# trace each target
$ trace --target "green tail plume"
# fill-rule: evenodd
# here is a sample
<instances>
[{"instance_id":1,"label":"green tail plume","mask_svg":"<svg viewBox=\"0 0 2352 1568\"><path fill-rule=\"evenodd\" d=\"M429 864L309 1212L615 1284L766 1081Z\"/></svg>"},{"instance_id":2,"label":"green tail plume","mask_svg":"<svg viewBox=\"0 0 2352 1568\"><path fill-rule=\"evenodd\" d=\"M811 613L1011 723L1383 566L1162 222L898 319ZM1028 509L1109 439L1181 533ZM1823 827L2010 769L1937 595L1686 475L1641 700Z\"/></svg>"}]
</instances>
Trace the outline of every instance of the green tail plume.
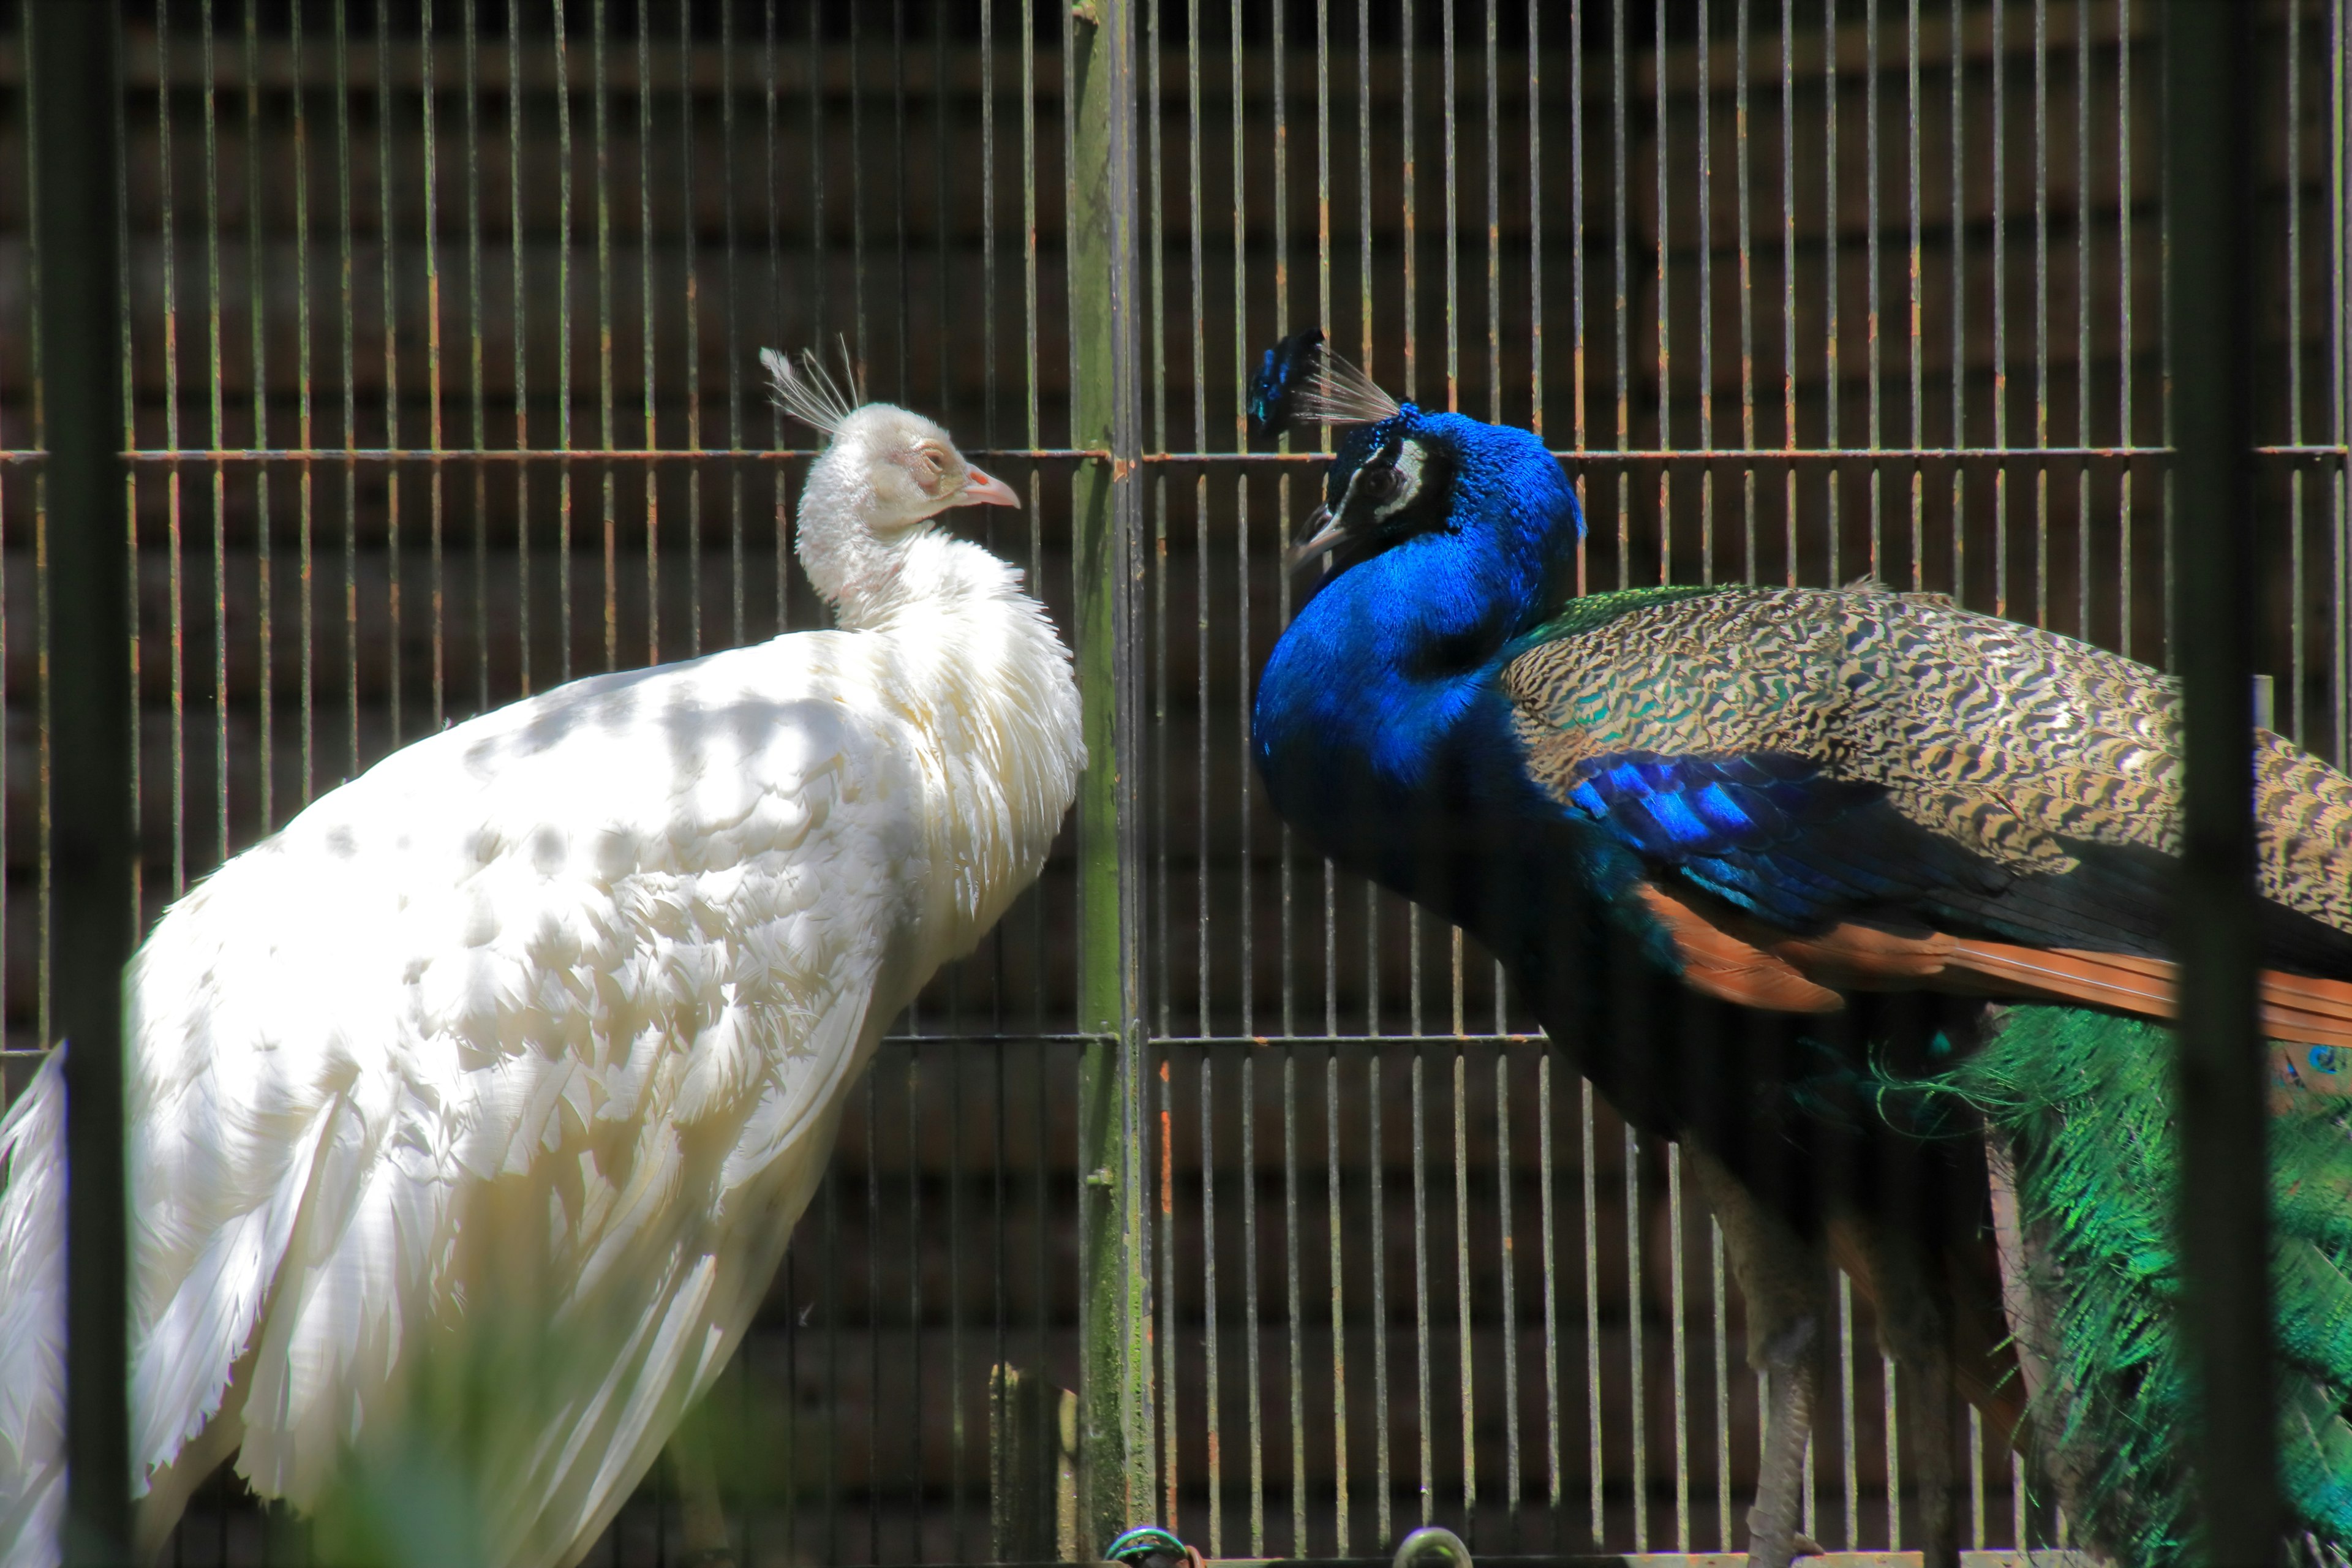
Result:
<instances>
[{"instance_id":1,"label":"green tail plume","mask_svg":"<svg viewBox=\"0 0 2352 1568\"><path fill-rule=\"evenodd\" d=\"M2136 1020L2060 1007L2016 1007L1992 1043L1943 1081L2005 1136L2014 1156L2021 1221L2036 1242L2033 1277L2042 1307L2050 1378L2035 1397L2034 1421L2046 1452L2074 1482L2066 1489L2081 1525L2120 1562L2168 1568L2196 1560L2188 1535L2185 1442L2194 1386L2178 1318L2181 1279L2173 1226L2179 1170L2170 1112L2171 1038L2165 1029ZM2352 1100L2305 1092L2270 1124L2274 1307L2280 1368L2281 1480L2293 1540L2324 1559L2352 1552L2352 1430L2344 1418L2352 1396Z\"/></svg>"}]
</instances>

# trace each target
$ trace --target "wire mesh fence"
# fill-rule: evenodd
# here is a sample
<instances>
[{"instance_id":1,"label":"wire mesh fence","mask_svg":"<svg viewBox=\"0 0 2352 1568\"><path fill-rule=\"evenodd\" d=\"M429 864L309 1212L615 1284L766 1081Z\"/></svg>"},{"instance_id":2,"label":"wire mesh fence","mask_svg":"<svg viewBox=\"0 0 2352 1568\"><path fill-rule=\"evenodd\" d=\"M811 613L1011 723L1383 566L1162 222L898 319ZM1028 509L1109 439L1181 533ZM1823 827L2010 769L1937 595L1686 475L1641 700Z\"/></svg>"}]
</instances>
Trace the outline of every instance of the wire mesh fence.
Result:
<instances>
[{"instance_id":1,"label":"wire mesh fence","mask_svg":"<svg viewBox=\"0 0 2352 1568\"><path fill-rule=\"evenodd\" d=\"M1213 1556L1370 1556L1434 1519L1486 1553L1734 1550L1756 1476L1759 1403L1721 1244L1674 1148L1640 1140L1547 1049L1491 960L1444 926L1294 850L1255 784L1245 728L1255 668L1296 602L1281 548L1318 483L1317 452L1249 450L1241 391L1264 344L1312 322L1398 395L1538 429L1575 475L1589 522L1580 589L1680 581L1836 584L1867 574L2167 662L2163 249L2153 2L1339 0L1167 4L1127 9L1137 33L1135 404L1142 450L1132 626L1118 661L1137 726L1139 830L1112 869L1140 911L1141 1027L1121 1080L1138 1133L1133 1272L1149 1308L1122 1367L1145 1425L1126 1460L1150 1509ZM665 0L140 0L125 8L123 269L145 914L399 744L550 684L823 624L786 552L807 438L766 405L755 349L840 344L874 394L932 412L1027 502L985 531L1069 627L1083 590L1073 488L1111 456L1082 432L1087 300L1076 78L1100 7ZM751 1336L710 1401L717 1462L744 1561L973 1562L1028 1553L1005 1530L998 1367L1074 1390L1106 1373L1087 1331L1081 851L1074 835L994 936L925 993L852 1100L836 1157ZM2277 728L2340 764L2352 740L2346 461L2352 37L2343 0L2266 9L2263 222L2245 251L2264 303L2264 509L2232 527L2259 555ZM8 1087L51 1041L47 760L46 556L27 295L26 75L16 17L0 38L0 439ZM1842 1281L1832 1398L1810 1457L1806 1531L1832 1549L1915 1545L1916 1431L1864 1301ZM1969 1544L2003 1548L2063 1537L2002 1432L1969 1415ZM176 1562L254 1562L304 1550L225 1472L180 1531ZM677 1552L675 1477L661 1468L600 1550L628 1563Z\"/></svg>"}]
</instances>

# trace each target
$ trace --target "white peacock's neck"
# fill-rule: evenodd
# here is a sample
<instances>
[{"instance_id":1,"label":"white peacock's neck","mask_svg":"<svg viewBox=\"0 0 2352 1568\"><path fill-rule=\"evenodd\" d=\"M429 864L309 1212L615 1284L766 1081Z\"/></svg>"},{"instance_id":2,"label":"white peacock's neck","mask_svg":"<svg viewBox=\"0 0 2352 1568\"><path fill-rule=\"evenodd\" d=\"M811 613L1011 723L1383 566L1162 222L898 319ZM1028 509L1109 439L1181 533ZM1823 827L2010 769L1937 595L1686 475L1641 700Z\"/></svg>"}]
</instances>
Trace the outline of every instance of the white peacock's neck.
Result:
<instances>
[{"instance_id":1,"label":"white peacock's neck","mask_svg":"<svg viewBox=\"0 0 2352 1568\"><path fill-rule=\"evenodd\" d=\"M940 931L946 952L960 952L997 920L1012 895L1034 878L1061 824L1086 762L1078 700L1068 653L1039 604L1022 590L1021 573L981 547L929 526L899 540L894 570L875 577L837 605L842 629L876 637L893 685L919 731L932 742L944 795L929 820L940 837L934 847L955 866L949 921Z\"/></svg>"}]
</instances>

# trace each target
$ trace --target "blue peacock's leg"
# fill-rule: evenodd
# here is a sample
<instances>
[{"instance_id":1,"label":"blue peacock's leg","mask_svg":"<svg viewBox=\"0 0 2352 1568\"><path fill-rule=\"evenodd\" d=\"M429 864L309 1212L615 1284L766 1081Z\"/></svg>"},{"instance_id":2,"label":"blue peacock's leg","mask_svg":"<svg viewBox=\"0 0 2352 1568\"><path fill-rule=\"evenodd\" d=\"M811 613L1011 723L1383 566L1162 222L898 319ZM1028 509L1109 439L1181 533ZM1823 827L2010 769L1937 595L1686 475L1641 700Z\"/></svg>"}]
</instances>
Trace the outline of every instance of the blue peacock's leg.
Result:
<instances>
[{"instance_id":1,"label":"blue peacock's leg","mask_svg":"<svg viewBox=\"0 0 2352 1568\"><path fill-rule=\"evenodd\" d=\"M1911 1383L1906 1406L1912 1419L1926 1568L1958 1568L1958 1458L1953 1431L1958 1378L1953 1324L1944 1308L1937 1275L1940 1260L1925 1253L1911 1232L1873 1215L1832 1222L1830 1250L1853 1275L1874 1308L1882 1348L1895 1359Z\"/></svg>"},{"instance_id":2,"label":"blue peacock's leg","mask_svg":"<svg viewBox=\"0 0 2352 1568\"><path fill-rule=\"evenodd\" d=\"M1799 1533L1804 1454L1811 1436L1828 1314L1826 1263L1819 1247L1804 1240L1723 1165L1696 1146L1685 1146L1691 1171L1723 1230L1727 1254L1746 1304L1748 1364L1767 1379L1768 1430L1755 1503L1748 1516L1750 1560L1759 1568L1786 1568L1799 1550L1819 1550Z\"/></svg>"}]
</instances>

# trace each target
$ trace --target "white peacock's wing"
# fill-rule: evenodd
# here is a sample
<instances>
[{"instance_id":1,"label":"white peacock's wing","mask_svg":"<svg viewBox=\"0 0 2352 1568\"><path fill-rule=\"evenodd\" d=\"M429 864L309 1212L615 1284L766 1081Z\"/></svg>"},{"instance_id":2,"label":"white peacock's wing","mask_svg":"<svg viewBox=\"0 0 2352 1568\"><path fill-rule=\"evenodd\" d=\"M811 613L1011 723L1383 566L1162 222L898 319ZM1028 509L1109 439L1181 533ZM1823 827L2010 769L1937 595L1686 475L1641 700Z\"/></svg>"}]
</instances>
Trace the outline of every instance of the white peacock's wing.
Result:
<instances>
[{"instance_id":1,"label":"white peacock's wing","mask_svg":"<svg viewBox=\"0 0 2352 1568\"><path fill-rule=\"evenodd\" d=\"M503 1563L564 1563L589 1545L740 1336L830 1150L839 1100L884 1022L873 1005L886 955L923 906L922 785L899 724L828 662L829 633L566 688L421 742L317 804L275 841L231 863L169 915L140 959L134 1184L141 1210L141 1333L133 1380L137 1453L160 1463L205 1423L245 1349L242 1473L301 1508L373 1517L369 1476L462 1514Z\"/></svg>"}]
</instances>

